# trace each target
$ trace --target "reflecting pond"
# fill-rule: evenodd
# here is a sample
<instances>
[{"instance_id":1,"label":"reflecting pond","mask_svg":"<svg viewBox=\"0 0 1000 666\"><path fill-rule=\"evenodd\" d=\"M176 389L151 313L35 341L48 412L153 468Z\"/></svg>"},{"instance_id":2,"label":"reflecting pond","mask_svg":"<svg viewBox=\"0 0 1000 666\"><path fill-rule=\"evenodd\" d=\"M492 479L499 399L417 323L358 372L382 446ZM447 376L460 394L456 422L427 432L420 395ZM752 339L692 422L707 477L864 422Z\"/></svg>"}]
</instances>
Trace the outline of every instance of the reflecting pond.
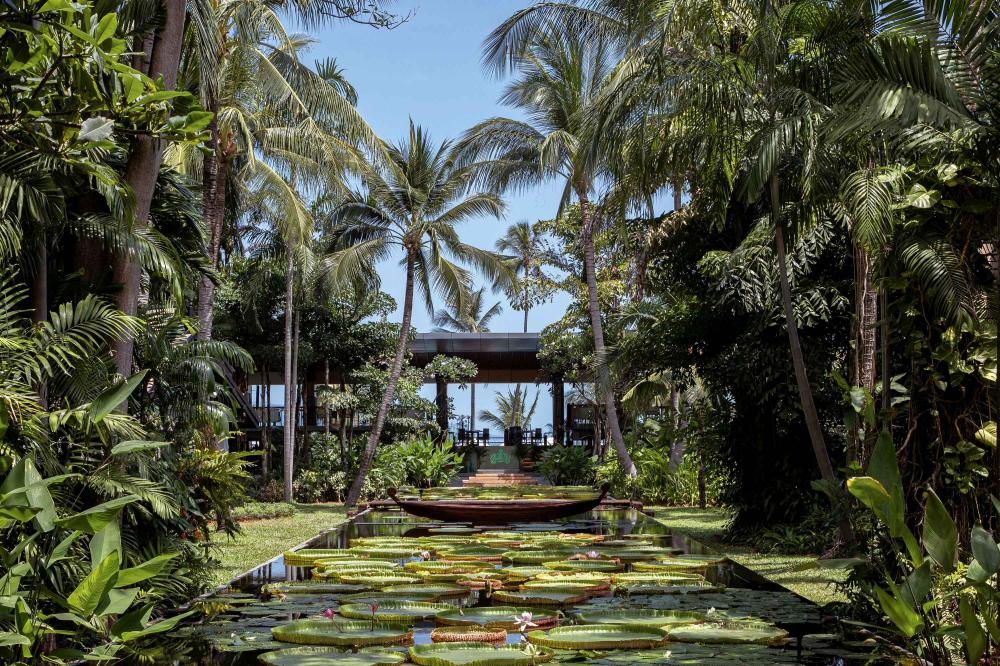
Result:
<instances>
[{"instance_id":1,"label":"reflecting pond","mask_svg":"<svg viewBox=\"0 0 1000 666\"><path fill-rule=\"evenodd\" d=\"M201 604L209 613L204 622L185 626L146 650L143 657L158 664L251 666L262 653L297 646L292 643L335 645L372 642L380 647L357 663L381 663L373 655L398 651L395 661L411 655L407 648L415 644L418 664L479 663L475 651L464 652L434 640L464 640L464 635L521 648L494 652L490 664L581 662L599 664L840 664L871 663L869 647L837 638L815 605L634 510L599 510L557 522L483 526L437 523L390 511L369 511L315 538L293 560L280 557L235 581L229 590L210 596ZM318 666L328 662L292 653L276 663Z\"/></svg>"}]
</instances>

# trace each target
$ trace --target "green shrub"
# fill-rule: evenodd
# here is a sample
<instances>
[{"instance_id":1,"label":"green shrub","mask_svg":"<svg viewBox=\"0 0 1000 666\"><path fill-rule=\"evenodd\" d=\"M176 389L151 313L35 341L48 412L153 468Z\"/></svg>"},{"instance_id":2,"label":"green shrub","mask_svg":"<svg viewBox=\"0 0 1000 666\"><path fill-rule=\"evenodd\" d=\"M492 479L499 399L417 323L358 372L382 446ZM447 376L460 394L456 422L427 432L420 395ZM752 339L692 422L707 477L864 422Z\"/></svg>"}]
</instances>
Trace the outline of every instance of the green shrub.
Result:
<instances>
[{"instance_id":1,"label":"green shrub","mask_svg":"<svg viewBox=\"0 0 1000 666\"><path fill-rule=\"evenodd\" d=\"M671 469L668 448L645 447L632 445L629 450L638 471L637 479L630 479L623 470L614 451L610 450L604 463L598 466L596 472L597 485L610 484L610 494L616 497L634 499L650 504L678 505L689 506L699 502L698 477L699 460L696 455L687 455L676 469ZM706 481L706 492L708 503L714 503L720 478L708 471Z\"/></svg>"},{"instance_id":2,"label":"green shrub","mask_svg":"<svg viewBox=\"0 0 1000 666\"><path fill-rule=\"evenodd\" d=\"M408 440L395 446L395 453L403 461L407 484L420 488L426 488L446 485L457 473L462 464L463 456L455 451L451 440L439 444L428 436Z\"/></svg>"},{"instance_id":3,"label":"green shrub","mask_svg":"<svg viewBox=\"0 0 1000 666\"><path fill-rule=\"evenodd\" d=\"M590 455L589 448L580 446L565 446L557 445L545 452L538 466L538 471L551 483L555 485L590 485L594 482L596 458Z\"/></svg>"},{"instance_id":4,"label":"green shrub","mask_svg":"<svg viewBox=\"0 0 1000 666\"><path fill-rule=\"evenodd\" d=\"M295 506L289 503L283 502L260 502L252 501L235 508L232 513L233 518L237 520L246 520L265 519L287 517L295 514L297 510Z\"/></svg>"}]
</instances>

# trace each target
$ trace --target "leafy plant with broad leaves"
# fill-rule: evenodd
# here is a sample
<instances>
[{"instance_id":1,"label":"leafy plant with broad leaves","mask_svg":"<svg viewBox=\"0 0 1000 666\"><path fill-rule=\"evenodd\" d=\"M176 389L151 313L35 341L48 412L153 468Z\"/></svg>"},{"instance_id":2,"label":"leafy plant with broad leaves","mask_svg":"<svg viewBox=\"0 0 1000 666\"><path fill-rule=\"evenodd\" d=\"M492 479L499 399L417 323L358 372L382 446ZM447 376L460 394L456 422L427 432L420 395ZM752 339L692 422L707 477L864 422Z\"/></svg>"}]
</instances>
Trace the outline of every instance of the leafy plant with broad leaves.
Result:
<instances>
[{"instance_id":1,"label":"leafy plant with broad leaves","mask_svg":"<svg viewBox=\"0 0 1000 666\"><path fill-rule=\"evenodd\" d=\"M997 575L1000 571L1000 550L992 533L981 525L974 526L969 537L971 557L961 557L957 527L949 512L932 488L927 488L920 538L906 525L904 492L891 435L884 432L880 435L865 475L848 479L848 488L851 494L872 511L888 532L895 561L901 563L902 577L893 574L883 565L884 584L873 586L868 592L901 637L911 642L920 655L936 664L961 663L961 656L954 654L952 638L960 639L967 664L978 664L983 657L996 656L1000 642L998 619L1000 600ZM993 496L994 509L1000 514L1000 500ZM948 582L958 578L957 586Z\"/></svg>"},{"instance_id":2,"label":"leafy plant with broad leaves","mask_svg":"<svg viewBox=\"0 0 1000 666\"><path fill-rule=\"evenodd\" d=\"M462 463L463 455L455 451L450 440L439 443L429 436L413 438L396 446L395 453L404 462L408 483L421 488L427 488L445 485L455 476Z\"/></svg>"}]
</instances>

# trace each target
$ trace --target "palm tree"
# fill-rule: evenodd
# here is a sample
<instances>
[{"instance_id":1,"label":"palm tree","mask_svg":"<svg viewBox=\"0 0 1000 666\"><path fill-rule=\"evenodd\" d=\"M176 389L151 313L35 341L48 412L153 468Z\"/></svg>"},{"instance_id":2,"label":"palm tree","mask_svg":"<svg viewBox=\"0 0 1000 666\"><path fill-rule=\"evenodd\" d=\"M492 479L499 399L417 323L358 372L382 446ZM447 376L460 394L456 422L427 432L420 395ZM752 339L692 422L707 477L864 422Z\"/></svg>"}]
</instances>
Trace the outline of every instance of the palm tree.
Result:
<instances>
[{"instance_id":1,"label":"palm tree","mask_svg":"<svg viewBox=\"0 0 1000 666\"><path fill-rule=\"evenodd\" d=\"M395 250L402 250L405 280L402 319L396 352L382 399L360 462L358 473L347 495L346 504L356 504L371 465L402 369L409 341L415 288L432 311L434 291L439 291L461 312L467 309L471 276L468 270L449 258L472 265L499 286L510 279L509 271L499 256L464 243L455 229L460 223L485 215L499 217L505 208L501 198L492 191L469 191L483 176L484 164L464 162L450 141L435 144L427 132L411 121L408 138L394 145L384 145L384 155L374 152L367 163L360 165L360 177L365 190L351 196L337 207L332 216L336 231L336 250L323 260L326 275L335 285L377 274L376 264L389 258Z\"/></svg>"},{"instance_id":2,"label":"palm tree","mask_svg":"<svg viewBox=\"0 0 1000 666\"><path fill-rule=\"evenodd\" d=\"M502 306L498 301L484 311L486 288L481 288L476 291L470 293L465 308L461 310L457 302L449 302L447 309L441 309L436 312L433 321L438 330L446 330L470 333L488 332L491 321L502 312ZM470 381L470 430L475 430L476 382Z\"/></svg>"},{"instance_id":3,"label":"palm tree","mask_svg":"<svg viewBox=\"0 0 1000 666\"><path fill-rule=\"evenodd\" d=\"M532 300L542 294L547 280L542 268L546 261L546 254L543 242L543 235L536 230L534 226L526 221L522 221L509 226L503 236L496 241L495 246L497 252L511 256L514 270L522 275L514 284L512 294L518 306L524 313L523 332L528 333L528 318Z\"/></svg>"},{"instance_id":4,"label":"palm tree","mask_svg":"<svg viewBox=\"0 0 1000 666\"><path fill-rule=\"evenodd\" d=\"M578 241L582 253L590 319L594 339L596 375L606 405L608 429L626 473L635 478L637 471L625 446L618 417L607 358L595 266L594 235L602 221L603 211L595 208L590 198L599 180L608 174L609 154L614 148L612 144L593 142L588 123L615 65L614 50L601 40L587 41L582 34L569 29L553 30L550 34L540 35L509 55L518 76L505 90L502 101L525 111L531 122L502 118L489 119L470 129L462 142L472 154L485 154L496 160L492 175L498 186L523 186L554 177L565 182L559 213L575 194L582 218ZM505 67L505 55L493 58L498 68Z\"/></svg>"},{"instance_id":5,"label":"palm tree","mask_svg":"<svg viewBox=\"0 0 1000 666\"><path fill-rule=\"evenodd\" d=\"M521 385L517 385L513 390L496 396L497 411L482 410L479 415L480 419L501 431L514 427L518 427L524 430L529 430L536 410L539 394L537 390L534 399L529 405L527 389L522 389Z\"/></svg>"}]
</instances>

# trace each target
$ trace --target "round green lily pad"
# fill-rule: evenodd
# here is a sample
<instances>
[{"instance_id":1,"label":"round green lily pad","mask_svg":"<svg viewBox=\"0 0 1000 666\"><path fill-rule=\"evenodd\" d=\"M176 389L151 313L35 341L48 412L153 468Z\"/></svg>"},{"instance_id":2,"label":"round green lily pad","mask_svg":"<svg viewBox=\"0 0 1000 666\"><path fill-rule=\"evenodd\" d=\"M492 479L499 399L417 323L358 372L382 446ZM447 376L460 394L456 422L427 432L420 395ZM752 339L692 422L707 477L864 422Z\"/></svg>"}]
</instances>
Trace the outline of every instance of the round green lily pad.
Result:
<instances>
[{"instance_id":1,"label":"round green lily pad","mask_svg":"<svg viewBox=\"0 0 1000 666\"><path fill-rule=\"evenodd\" d=\"M645 649L659 647L668 641L668 632L663 629L646 625L629 625L589 624L558 627L546 631L538 630L529 632L527 636L528 642L545 647L565 649Z\"/></svg>"},{"instance_id":2,"label":"round green lily pad","mask_svg":"<svg viewBox=\"0 0 1000 666\"><path fill-rule=\"evenodd\" d=\"M362 572L358 573L347 574L339 576L338 580L343 583L358 585L378 589L394 585L411 584L419 583L421 579L415 576L395 575L388 573L366 573Z\"/></svg>"},{"instance_id":3,"label":"round green lily pad","mask_svg":"<svg viewBox=\"0 0 1000 666\"><path fill-rule=\"evenodd\" d=\"M392 645L411 643L413 635L409 628L403 626L362 621L339 621L324 619L302 619L271 629L274 639L282 642L309 645L359 647L377 645Z\"/></svg>"},{"instance_id":4,"label":"round green lily pad","mask_svg":"<svg viewBox=\"0 0 1000 666\"><path fill-rule=\"evenodd\" d=\"M524 583L520 586L522 591L550 591L571 593L578 594L588 594L599 590L601 586L595 586L584 582L566 581L540 580L532 580ZM603 589L608 589L606 585Z\"/></svg>"},{"instance_id":5,"label":"round green lily pad","mask_svg":"<svg viewBox=\"0 0 1000 666\"><path fill-rule=\"evenodd\" d=\"M361 620L374 618L377 622L403 623L428 618L454 607L447 604L439 603L399 600L386 600L376 605L374 614L367 603L350 603L341 605L337 610L341 615L348 618Z\"/></svg>"},{"instance_id":6,"label":"round green lily pad","mask_svg":"<svg viewBox=\"0 0 1000 666\"><path fill-rule=\"evenodd\" d=\"M505 574L510 580L515 582L520 581L526 581L539 575L550 571L551 570L541 566L514 566L498 570Z\"/></svg>"},{"instance_id":7,"label":"round green lily pad","mask_svg":"<svg viewBox=\"0 0 1000 666\"><path fill-rule=\"evenodd\" d=\"M553 654L548 651L531 651L519 645L507 645L497 646L484 642L446 642L414 646L409 650L410 660L421 666L530 666L551 660Z\"/></svg>"},{"instance_id":8,"label":"round green lily pad","mask_svg":"<svg viewBox=\"0 0 1000 666\"><path fill-rule=\"evenodd\" d=\"M454 573L465 573L493 569L495 566L487 562L472 560L434 560L428 561L406 562L403 567L407 571L419 573L435 573L439 572Z\"/></svg>"},{"instance_id":9,"label":"round green lily pad","mask_svg":"<svg viewBox=\"0 0 1000 666\"><path fill-rule=\"evenodd\" d=\"M353 547L346 552L358 557L386 560L402 560L419 556L421 549L417 547L402 546L398 547L376 546L363 546L359 547Z\"/></svg>"},{"instance_id":10,"label":"round green lily pad","mask_svg":"<svg viewBox=\"0 0 1000 666\"><path fill-rule=\"evenodd\" d=\"M325 571L341 571L346 572L360 570L389 570L398 569L401 567L397 562L385 560L364 560L352 559L343 561L339 560L318 560L315 564L316 568Z\"/></svg>"},{"instance_id":11,"label":"round green lily pad","mask_svg":"<svg viewBox=\"0 0 1000 666\"><path fill-rule=\"evenodd\" d=\"M577 619L584 624L623 624L662 627L677 625L699 624L705 622L707 618L705 614L692 611L647 609L647 608L595 611L582 611L575 614Z\"/></svg>"},{"instance_id":12,"label":"round green lily pad","mask_svg":"<svg viewBox=\"0 0 1000 666\"><path fill-rule=\"evenodd\" d=\"M482 545L467 545L441 551L439 557L444 560L471 560L487 562L500 562L504 551L502 550Z\"/></svg>"},{"instance_id":13,"label":"round green lily pad","mask_svg":"<svg viewBox=\"0 0 1000 666\"><path fill-rule=\"evenodd\" d=\"M448 626L463 626L478 625L515 631L519 629L520 619L526 612L531 614L531 621L539 627L550 626L556 624L559 616L553 611L528 608L496 606L492 607L480 607L460 609L455 608L438 613L435 617L436 624Z\"/></svg>"},{"instance_id":14,"label":"round green lily pad","mask_svg":"<svg viewBox=\"0 0 1000 666\"><path fill-rule=\"evenodd\" d=\"M408 595L415 599L451 597L464 596L469 594L469 588L465 586L448 583L435 583L437 584L394 585L383 588L382 592L392 595Z\"/></svg>"},{"instance_id":15,"label":"round green lily pad","mask_svg":"<svg viewBox=\"0 0 1000 666\"><path fill-rule=\"evenodd\" d=\"M618 585L627 585L631 584L640 585L682 585L691 582L699 582L704 581L704 577L696 573L674 572L654 572L650 573L626 573L616 574L612 576L612 582Z\"/></svg>"},{"instance_id":16,"label":"round green lily pad","mask_svg":"<svg viewBox=\"0 0 1000 666\"><path fill-rule=\"evenodd\" d=\"M365 651L354 653L344 652L332 647L309 647L288 648L261 654L258 659L260 663L269 666L394 666L405 661L405 656L399 653L384 651Z\"/></svg>"},{"instance_id":17,"label":"round green lily pad","mask_svg":"<svg viewBox=\"0 0 1000 666\"><path fill-rule=\"evenodd\" d=\"M335 582L313 581L303 581L288 583L274 583L266 586L261 590L269 594L303 595L308 594L346 594L360 591L364 589L362 586Z\"/></svg>"},{"instance_id":18,"label":"round green lily pad","mask_svg":"<svg viewBox=\"0 0 1000 666\"><path fill-rule=\"evenodd\" d=\"M609 560L590 559L588 560L579 560L547 561L543 563L544 567L551 570L571 571L610 572L621 571L624 567L619 563Z\"/></svg>"},{"instance_id":19,"label":"round green lily pad","mask_svg":"<svg viewBox=\"0 0 1000 666\"><path fill-rule=\"evenodd\" d=\"M549 550L527 550L507 551L502 553L502 561L518 565L536 565L555 560L562 560L567 558L575 553L571 550L560 551L548 549Z\"/></svg>"},{"instance_id":20,"label":"round green lily pad","mask_svg":"<svg viewBox=\"0 0 1000 666\"><path fill-rule=\"evenodd\" d=\"M493 593L492 599L497 602L508 604L535 605L540 606L565 606L583 602L588 598L587 593L581 591L573 592L564 592L544 590L530 590L516 591L498 590Z\"/></svg>"},{"instance_id":21,"label":"round green lily pad","mask_svg":"<svg viewBox=\"0 0 1000 666\"><path fill-rule=\"evenodd\" d=\"M707 569L709 567L725 562L725 558L720 558L712 560L694 559L686 557L679 557L675 558L666 558L655 561L639 562L634 563L632 569L636 572L681 571L688 570L695 571Z\"/></svg>"},{"instance_id":22,"label":"round green lily pad","mask_svg":"<svg viewBox=\"0 0 1000 666\"><path fill-rule=\"evenodd\" d=\"M312 566L317 560L324 559L347 559L352 557L341 549L301 549L297 551L287 551L283 553L283 557L285 565L290 566Z\"/></svg>"},{"instance_id":23,"label":"round green lily pad","mask_svg":"<svg viewBox=\"0 0 1000 666\"><path fill-rule=\"evenodd\" d=\"M786 631L766 623L742 621L729 621L677 626L669 629L669 635L671 640L682 642L699 643L746 643L770 645L780 645L786 642L788 635Z\"/></svg>"}]
</instances>

